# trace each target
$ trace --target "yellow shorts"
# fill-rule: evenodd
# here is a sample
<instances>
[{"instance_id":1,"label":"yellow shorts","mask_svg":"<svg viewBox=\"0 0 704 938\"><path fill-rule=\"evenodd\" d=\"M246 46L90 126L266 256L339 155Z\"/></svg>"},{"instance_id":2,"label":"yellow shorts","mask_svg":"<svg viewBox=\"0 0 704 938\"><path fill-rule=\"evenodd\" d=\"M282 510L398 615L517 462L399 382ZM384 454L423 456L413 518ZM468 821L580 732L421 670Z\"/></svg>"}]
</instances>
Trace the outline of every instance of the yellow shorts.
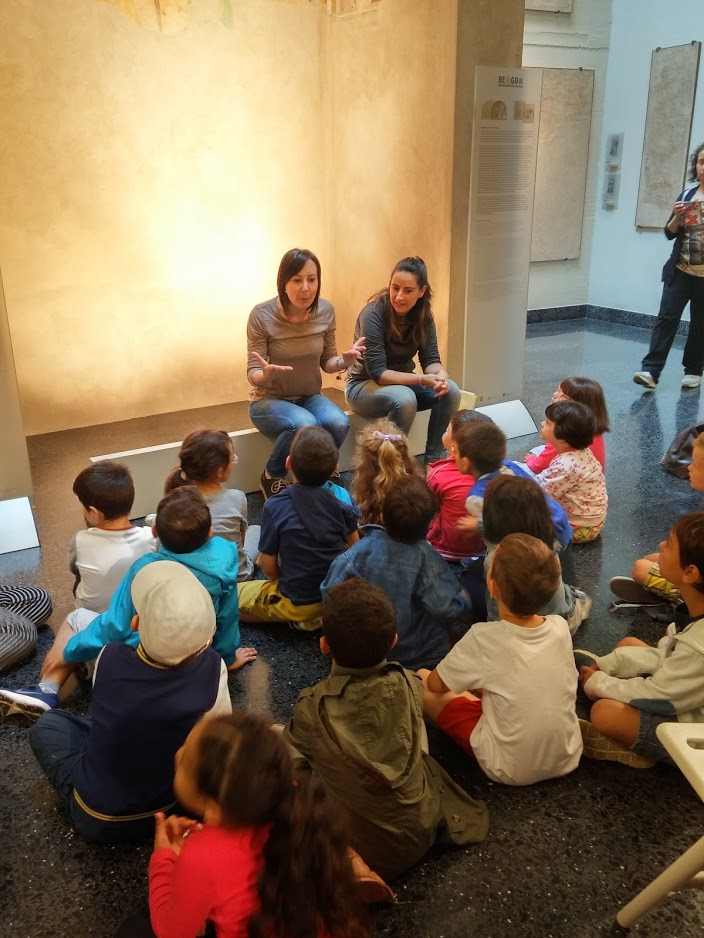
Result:
<instances>
[{"instance_id":1,"label":"yellow shorts","mask_svg":"<svg viewBox=\"0 0 704 938\"><path fill-rule=\"evenodd\" d=\"M592 527L573 527L573 534L572 539L573 543L585 543L595 540L600 534L604 525L603 520L601 523Z\"/></svg>"},{"instance_id":2,"label":"yellow shorts","mask_svg":"<svg viewBox=\"0 0 704 938\"><path fill-rule=\"evenodd\" d=\"M292 621L308 627L311 631L321 627L322 603L296 605L279 591L278 580L254 580L238 583L238 598L240 610L262 621Z\"/></svg>"},{"instance_id":3,"label":"yellow shorts","mask_svg":"<svg viewBox=\"0 0 704 938\"><path fill-rule=\"evenodd\" d=\"M681 602L681 596L679 591L676 586L669 581L662 577L658 563L653 563L643 584L644 588L659 596L663 597L674 602Z\"/></svg>"}]
</instances>

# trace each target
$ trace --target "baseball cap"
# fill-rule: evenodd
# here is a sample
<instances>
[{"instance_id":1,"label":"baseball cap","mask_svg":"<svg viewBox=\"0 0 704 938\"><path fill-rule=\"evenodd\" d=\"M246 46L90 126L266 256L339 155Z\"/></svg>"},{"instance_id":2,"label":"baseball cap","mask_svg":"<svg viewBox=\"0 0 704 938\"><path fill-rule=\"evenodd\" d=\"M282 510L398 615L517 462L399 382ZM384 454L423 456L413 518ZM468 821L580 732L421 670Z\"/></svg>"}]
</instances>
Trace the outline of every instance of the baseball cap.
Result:
<instances>
[{"instance_id":1,"label":"baseball cap","mask_svg":"<svg viewBox=\"0 0 704 938\"><path fill-rule=\"evenodd\" d=\"M139 616L139 630L140 642L148 656L158 663L172 666L177 665L190 656L205 649L214 635L216 624L215 610L209 593L189 569L176 561L160 560L148 564L137 573L131 585L131 593L134 605Z\"/></svg>"}]
</instances>

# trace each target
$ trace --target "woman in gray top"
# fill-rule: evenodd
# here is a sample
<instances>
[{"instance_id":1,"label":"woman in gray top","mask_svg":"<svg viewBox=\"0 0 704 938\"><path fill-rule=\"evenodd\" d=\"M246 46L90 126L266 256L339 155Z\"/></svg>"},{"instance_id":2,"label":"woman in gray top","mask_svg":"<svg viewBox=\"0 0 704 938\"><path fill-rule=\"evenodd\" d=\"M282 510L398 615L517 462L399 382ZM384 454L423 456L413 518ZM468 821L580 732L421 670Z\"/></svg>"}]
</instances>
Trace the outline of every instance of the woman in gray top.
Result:
<instances>
[{"instance_id":1,"label":"woman in gray top","mask_svg":"<svg viewBox=\"0 0 704 938\"><path fill-rule=\"evenodd\" d=\"M408 435L418 410L431 410L425 453L426 462L433 462L443 456L442 436L452 415L459 409L460 391L443 368L438 350L435 325L431 305L432 294L424 261L419 257L407 257L398 262L392 273L389 287L372 297L359 315L355 329L355 339L365 335L366 349L348 371L346 398L351 409L361 416L369 418L388 417ZM417 354L423 371L416 373L414 359Z\"/></svg>"},{"instance_id":2,"label":"woman in gray top","mask_svg":"<svg viewBox=\"0 0 704 938\"><path fill-rule=\"evenodd\" d=\"M261 487L266 499L287 486L285 464L293 438L298 430L307 425L320 425L329 431L339 448L348 433L349 421L345 413L321 393L322 384L321 371L330 374L350 368L364 351L364 337L359 335L351 349L339 355L337 351L335 313L331 302L320 298L320 262L310 250L294 249L286 253L280 263L277 279L277 297L255 306L250 314L247 327L248 358L247 373L251 385L249 415L254 426L265 436L274 441L274 447L261 478Z\"/></svg>"}]
</instances>

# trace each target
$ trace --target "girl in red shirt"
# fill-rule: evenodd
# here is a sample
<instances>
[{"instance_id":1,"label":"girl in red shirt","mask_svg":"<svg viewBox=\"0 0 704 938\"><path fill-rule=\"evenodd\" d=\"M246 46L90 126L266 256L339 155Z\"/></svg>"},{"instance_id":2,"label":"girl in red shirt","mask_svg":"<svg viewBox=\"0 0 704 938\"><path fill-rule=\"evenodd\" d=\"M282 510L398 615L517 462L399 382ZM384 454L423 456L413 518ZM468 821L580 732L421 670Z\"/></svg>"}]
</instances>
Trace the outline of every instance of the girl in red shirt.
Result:
<instances>
[{"instance_id":1,"label":"girl in red shirt","mask_svg":"<svg viewBox=\"0 0 704 938\"><path fill-rule=\"evenodd\" d=\"M293 765L285 741L259 716L242 711L198 722L177 754L174 790L180 804L205 821L201 824L188 818L156 816L156 837L149 868L149 900L152 929L157 938L192 938L201 933L205 922L213 923L218 938L324 938L364 938L369 932L363 923L351 861L346 852L346 838L319 782L311 777L299 783L293 778Z\"/></svg>"},{"instance_id":2,"label":"girl in red shirt","mask_svg":"<svg viewBox=\"0 0 704 938\"><path fill-rule=\"evenodd\" d=\"M551 402L570 401L585 405L591 410L596 422L596 431L590 449L599 462L605 473L605 450L603 434L609 431L609 418L603 390L599 383L590 378L575 376L563 380L552 395ZM525 465L536 475L548 467L558 453L552 445L547 444L539 451L531 451L525 458Z\"/></svg>"}]
</instances>

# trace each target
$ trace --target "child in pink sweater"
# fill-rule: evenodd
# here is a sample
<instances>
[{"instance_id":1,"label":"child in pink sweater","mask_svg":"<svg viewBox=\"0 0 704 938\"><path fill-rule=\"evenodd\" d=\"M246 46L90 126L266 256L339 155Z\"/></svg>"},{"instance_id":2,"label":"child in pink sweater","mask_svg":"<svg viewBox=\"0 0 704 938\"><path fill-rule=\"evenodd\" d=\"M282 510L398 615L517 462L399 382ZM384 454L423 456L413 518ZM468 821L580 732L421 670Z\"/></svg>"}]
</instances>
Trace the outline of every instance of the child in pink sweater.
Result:
<instances>
[{"instance_id":1,"label":"child in pink sweater","mask_svg":"<svg viewBox=\"0 0 704 938\"><path fill-rule=\"evenodd\" d=\"M605 450L603 434L609 431L609 418L603 390L599 383L589 378L576 376L564 379L558 386L551 399L552 404L562 401L571 401L585 405L591 410L596 422L594 438L589 448L594 454L605 473ZM525 459L526 466L536 475L548 467L558 453L551 444L547 444L539 451L528 453Z\"/></svg>"},{"instance_id":2,"label":"child in pink sweater","mask_svg":"<svg viewBox=\"0 0 704 938\"><path fill-rule=\"evenodd\" d=\"M573 531L573 542L579 543L590 541L598 537L604 525L607 508L607 497L604 475L598 460L589 448L594 435L595 420L590 408L576 402L562 401L548 405L545 412L546 418L541 424L541 435L545 442L555 448L557 454L548 467L537 476L537 480L548 494L564 508Z\"/></svg>"}]
</instances>

